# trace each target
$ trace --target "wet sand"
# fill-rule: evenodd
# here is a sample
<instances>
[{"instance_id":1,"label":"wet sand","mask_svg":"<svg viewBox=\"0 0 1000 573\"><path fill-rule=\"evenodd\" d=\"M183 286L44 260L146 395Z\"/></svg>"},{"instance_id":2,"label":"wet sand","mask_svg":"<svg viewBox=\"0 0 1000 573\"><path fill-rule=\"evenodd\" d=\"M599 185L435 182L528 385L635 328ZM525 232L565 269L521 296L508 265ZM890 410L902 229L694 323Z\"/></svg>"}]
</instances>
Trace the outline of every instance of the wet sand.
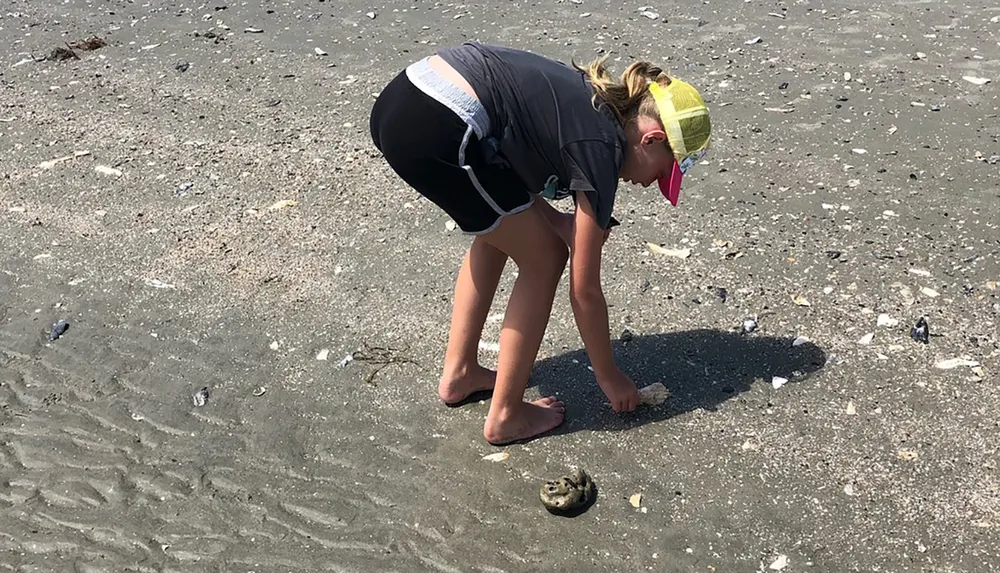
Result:
<instances>
[{"instance_id":1,"label":"wet sand","mask_svg":"<svg viewBox=\"0 0 1000 573\"><path fill-rule=\"evenodd\" d=\"M0 571L786 571L986 572L1000 570L1000 480L997 469L1000 278L999 8L987 2L683 3L651 20L632 2L613 8L594 2L465 4L325 2L186 5L112 2L48 5L20 0L5 5L0 24L7 52L0 66L0 486ZM608 51L616 73L633 57L654 58L704 90L716 127L716 146L673 208L653 190L622 185L604 268L613 331L635 333L615 347L623 368L642 385L663 381L673 394L664 405L614 416L592 378L563 282L527 397L556 394L567 403L567 423L541 440L498 450L481 438L488 401L447 409L434 395L450 319L450 294L467 239L446 228L447 218L398 180L369 141L366 118L375 94L408 62L465 39L515 45L577 63ZM573 520L549 515L538 501L538 486L578 465L592 475L600 491L595 505ZM109 44L68 61L32 61L93 34ZM492 366L500 321L493 318L484 332L483 362ZM910 340L909 328L925 315L933 333L927 345ZM508 266L492 313L502 313L516 270ZM685 260L651 252L647 243L692 250ZM738 328L746 316L758 316L760 329L746 337ZM954 357L980 363L943 370L934 364ZM61 318L71 327L54 342L46 333ZM191 399L204 386L210 390L205 406ZM511 454L501 463L482 459L501 450Z\"/></svg>"}]
</instances>

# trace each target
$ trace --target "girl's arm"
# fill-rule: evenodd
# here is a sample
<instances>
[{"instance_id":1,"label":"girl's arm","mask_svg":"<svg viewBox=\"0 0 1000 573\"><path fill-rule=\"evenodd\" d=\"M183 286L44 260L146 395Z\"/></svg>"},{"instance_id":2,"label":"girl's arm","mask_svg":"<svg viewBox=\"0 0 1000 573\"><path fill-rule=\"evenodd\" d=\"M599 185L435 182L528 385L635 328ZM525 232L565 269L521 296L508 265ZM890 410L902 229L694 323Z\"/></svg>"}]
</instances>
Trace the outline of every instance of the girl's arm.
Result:
<instances>
[{"instance_id":1,"label":"girl's arm","mask_svg":"<svg viewBox=\"0 0 1000 573\"><path fill-rule=\"evenodd\" d=\"M602 248L608 233L598 225L594 211L586 193L580 192L577 196L577 204L570 246L570 298L577 324L596 375L598 379L613 375L617 370L611 346L607 306L601 285L601 262Z\"/></svg>"}]
</instances>

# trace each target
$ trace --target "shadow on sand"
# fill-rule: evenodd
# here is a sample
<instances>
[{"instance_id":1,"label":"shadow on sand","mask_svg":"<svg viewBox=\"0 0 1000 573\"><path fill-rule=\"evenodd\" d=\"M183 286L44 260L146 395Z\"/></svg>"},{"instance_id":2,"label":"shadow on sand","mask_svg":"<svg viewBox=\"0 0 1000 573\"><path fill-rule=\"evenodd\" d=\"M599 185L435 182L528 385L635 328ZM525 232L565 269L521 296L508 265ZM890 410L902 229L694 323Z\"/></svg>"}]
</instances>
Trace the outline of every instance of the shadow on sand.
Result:
<instances>
[{"instance_id":1,"label":"shadow on sand","mask_svg":"<svg viewBox=\"0 0 1000 573\"><path fill-rule=\"evenodd\" d=\"M590 362L584 349L541 360L535 365L529 385L537 387L541 395L555 395L567 402L567 420L550 434L565 434L582 430L619 431L666 419L696 409L715 410L717 405L749 390L752 383L769 384L774 376L787 377L789 385L802 382L825 365L826 353L810 341L793 348L793 339L755 335L746 336L733 332L704 329L652 335L636 336L628 342L612 341L618 366L641 387L660 381L670 390L671 396L664 404L657 406L642 406L632 413L616 414L611 410L593 375L585 366Z\"/></svg>"}]
</instances>

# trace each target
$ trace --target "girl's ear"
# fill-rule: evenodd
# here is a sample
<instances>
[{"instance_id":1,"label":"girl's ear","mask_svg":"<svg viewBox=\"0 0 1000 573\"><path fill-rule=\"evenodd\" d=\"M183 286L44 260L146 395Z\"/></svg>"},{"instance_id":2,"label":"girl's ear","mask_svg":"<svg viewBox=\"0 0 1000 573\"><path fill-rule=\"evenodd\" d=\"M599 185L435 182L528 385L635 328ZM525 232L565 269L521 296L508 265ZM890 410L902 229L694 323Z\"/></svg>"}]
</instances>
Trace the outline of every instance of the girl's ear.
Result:
<instances>
[{"instance_id":1,"label":"girl's ear","mask_svg":"<svg viewBox=\"0 0 1000 573\"><path fill-rule=\"evenodd\" d=\"M645 145L655 144L659 144L667 140L666 133L658 129L654 129L643 134L642 139L642 143Z\"/></svg>"}]
</instances>

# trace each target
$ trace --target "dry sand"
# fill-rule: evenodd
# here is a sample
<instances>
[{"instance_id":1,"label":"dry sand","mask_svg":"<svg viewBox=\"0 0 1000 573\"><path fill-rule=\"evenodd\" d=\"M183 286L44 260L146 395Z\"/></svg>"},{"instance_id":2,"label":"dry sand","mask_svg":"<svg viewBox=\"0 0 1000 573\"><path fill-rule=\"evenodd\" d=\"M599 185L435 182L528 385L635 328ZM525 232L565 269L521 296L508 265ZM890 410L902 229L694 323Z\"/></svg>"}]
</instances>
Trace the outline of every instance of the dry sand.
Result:
<instances>
[{"instance_id":1,"label":"dry sand","mask_svg":"<svg viewBox=\"0 0 1000 573\"><path fill-rule=\"evenodd\" d=\"M361 3L356 1L246 2L7 1L0 13L0 151L0 571L414 571L983 572L1000 570L1000 480L997 454L1000 172L1000 10L994 2L686 2L652 7L660 17L646 18L636 2ZM394 177L369 141L366 118L375 94L408 62L466 38L525 47L568 61L610 52L617 72L633 57L653 58L705 90L717 128L716 147L673 209L655 192L623 185L604 269L614 331L634 331L634 340L616 345L622 365L641 384L664 382L674 395L666 404L625 416L612 415L592 379L563 284L528 394L556 393L569 404L565 426L493 463L481 434L487 402L448 410L435 397L455 274L468 239L446 229L447 218ZM598 503L573 520L550 516L537 500L538 486L576 465L585 467L599 487ZM109 44L66 61L31 60L94 34ZM366 346L397 349L384 369L371 361L338 362ZM925 314L934 333L928 346L910 340L908 328ZM650 252L647 243L692 250L685 260ZM748 315L759 315L760 329L749 337L734 331ZM982 364L939 370L934 363L958 356ZM515 273L510 266L493 312L501 313ZM52 343L45 332L60 318L71 326ZM196 407L191 395L208 386L208 404ZM495 343L500 322L492 321L483 338ZM877 326L883 312L899 324ZM979 86L963 76L993 79Z\"/></svg>"}]
</instances>

